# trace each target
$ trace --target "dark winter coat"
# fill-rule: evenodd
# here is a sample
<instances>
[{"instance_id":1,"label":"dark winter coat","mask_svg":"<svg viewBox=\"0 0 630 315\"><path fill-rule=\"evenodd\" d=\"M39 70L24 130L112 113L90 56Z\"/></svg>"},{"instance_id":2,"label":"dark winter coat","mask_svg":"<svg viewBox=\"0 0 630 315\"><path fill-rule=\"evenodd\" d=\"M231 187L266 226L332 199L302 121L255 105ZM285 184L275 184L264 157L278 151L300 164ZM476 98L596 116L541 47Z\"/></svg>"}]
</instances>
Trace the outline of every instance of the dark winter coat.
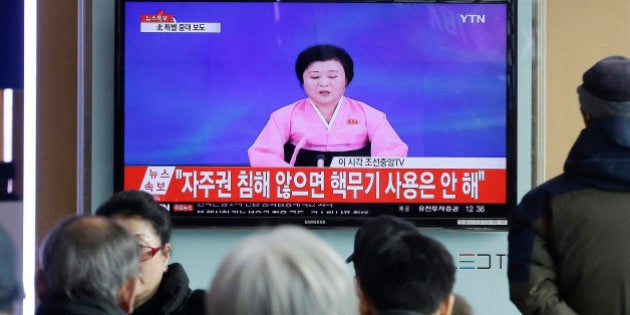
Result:
<instances>
[{"instance_id":1,"label":"dark winter coat","mask_svg":"<svg viewBox=\"0 0 630 315\"><path fill-rule=\"evenodd\" d=\"M590 125L582 131L567 158L563 174L535 188L525 195L520 204L510 215L508 272L511 299L523 314L630 314L630 247L628 241L630 234L630 119L609 118Z\"/></svg>"}]
</instances>

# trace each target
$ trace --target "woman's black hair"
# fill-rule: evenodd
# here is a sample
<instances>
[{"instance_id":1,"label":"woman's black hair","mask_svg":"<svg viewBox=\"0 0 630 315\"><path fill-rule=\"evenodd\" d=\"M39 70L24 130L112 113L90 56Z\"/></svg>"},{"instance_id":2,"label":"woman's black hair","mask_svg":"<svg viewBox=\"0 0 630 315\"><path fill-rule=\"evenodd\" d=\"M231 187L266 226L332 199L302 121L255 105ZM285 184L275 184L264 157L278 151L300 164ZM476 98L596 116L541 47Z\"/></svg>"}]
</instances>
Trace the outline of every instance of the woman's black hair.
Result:
<instances>
[{"instance_id":1,"label":"woman's black hair","mask_svg":"<svg viewBox=\"0 0 630 315\"><path fill-rule=\"evenodd\" d=\"M168 211L155 200L152 195L146 192L137 190L126 190L117 192L112 196L96 210L96 215L100 215L111 218L115 216L130 217L136 216L149 222L155 230L161 241L162 246L170 241L172 226Z\"/></svg>"},{"instance_id":2,"label":"woman's black hair","mask_svg":"<svg viewBox=\"0 0 630 315\"><path fill-rule=\"evenodd\" d=\"M343 49L339 47L331 45L316 45L305 49L298 56L295 67L296 74L301 85L304 85L303 74L312 62L321 61L336 60L340 62L344 69L345 75L347 80L346 85L350 83L354 76L353 61L349 54Z\"/></svg>"}]
</instances>

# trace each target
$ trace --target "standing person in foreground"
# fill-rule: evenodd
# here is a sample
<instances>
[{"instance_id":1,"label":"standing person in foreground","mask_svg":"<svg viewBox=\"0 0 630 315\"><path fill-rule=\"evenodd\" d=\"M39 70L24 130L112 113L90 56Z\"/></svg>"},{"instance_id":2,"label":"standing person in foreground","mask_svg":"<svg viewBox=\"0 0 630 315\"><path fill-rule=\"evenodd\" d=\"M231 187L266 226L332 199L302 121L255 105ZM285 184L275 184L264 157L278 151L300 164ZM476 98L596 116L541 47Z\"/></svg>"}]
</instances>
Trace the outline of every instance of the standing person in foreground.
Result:
<instances>
[{"instance_id":1,"label":"standing person in foreground","mask_svg":"<svg viewBox=\"0 0 630 315\"><path fill-rule=\"evenodd\" d=\"M13 307L16 302L23 298L23 290L21 281L18 277L17 259L17 255L13 241L10 236L0 224L0 315L8 314L12 314Z\"/></svg>"},{"instance_id":2,"label":"standing person in foreground","mask_svg":"<svg viewBox=\"0 0 630 315\"><path fill-rule=\"evenodd\" d=\"M140 246L140 265L139 286L133 315L199 315L204 313L203 303L205 292L201 290L192 291L189 287L189 278L181 265L177 263L168 264L172 249L170 242L172 226L168 211L157 203L151 194L133 189L116 193L96 210L96 214L111 218L123 226L135 237Z\"/></svg>"},{"instance_id":3,"label":"standing person in foreground","mask_svg":"<svg viewBox=\"0 0 630 315\"><path fill-rule=\"evenodd\" d=\"M427 315L432 314L447 315L451 314L455 298L452 292L455 279L455 268L452 256L442 244L421 234L412 223L392 216L384 215L369 219L359 228L355 236L354 251L346 261L352 261L356 274L357 291L359 296L360 315Z\"/></svg>"},{"instance_id":4,"label":"standing person in foreground","mask_svg":"<svg viewBox=\"0 0 630 315\"><path fill-rule=\"evenodd\" d=\"M353 61L348 53L341 48L330 45L316 45L306 49L299 54L295 67L296 75L308 97L281 108L272 113L268 122L248 151L251 166L269 166L273 167L300 166L329 166L333 156L407 157L408 148L389 123L384 113L364 103L344 96L347 86L354 77Z\"/></svg>"},{"instance_id":5,"label":"standing person in foreground","mask_svg":"<svg viewBox=\"0 0 630 315\"><path fill-rule=\"evenodd\" d=\"M41 302L37 310L36 315L118 315L131 313L137 288L138 262L139 255L137 242L123 227L105 218L96 216L85 216L83 217L72 217L61 222L46 236L41 249L40 258L41 269L37 274L37 292Z\"/></svg>"},{"instance_id":6,"label":"standing person in foreground","mask_svg":"<svg viewBox=\"0 0 630 315\"><path fill-rule=\"evenodd\" d=\"M583 83L578 89L580 108L586 125L573 146L564 165L564 173L531 190L512 213L509 222L509 250L508 271L511 299L523 314L604 314L609 315L630 314L630 247L628 243L630 215L630 59L620 56L613 56L600 60L583 74Z\"/></svg>"},{"instance_id":7,"label":"standing person in foreground","mask_svg":"<svg viewBox=\"0 0 630 315\"><path fill-rule=\"evenodd\" d=\"M304 228L291 226L282 226L269 231L256 234L245 239L236 245L228 254L217 271L211 286L206 303L207 315L345 315L356 314L356 302L350 276L347 272L340 256L322 240Z\"/></svg>"}]
</instances>

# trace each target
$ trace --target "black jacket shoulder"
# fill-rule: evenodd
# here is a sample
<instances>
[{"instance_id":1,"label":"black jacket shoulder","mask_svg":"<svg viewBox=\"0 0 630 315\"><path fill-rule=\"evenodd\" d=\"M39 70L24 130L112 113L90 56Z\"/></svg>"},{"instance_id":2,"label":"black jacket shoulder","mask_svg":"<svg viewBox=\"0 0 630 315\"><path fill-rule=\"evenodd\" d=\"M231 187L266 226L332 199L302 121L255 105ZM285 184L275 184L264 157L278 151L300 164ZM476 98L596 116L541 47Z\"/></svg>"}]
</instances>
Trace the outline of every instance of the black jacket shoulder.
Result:
<instances>
[{"instance_id":1,"label":"black jacket shoulder","mask_svg":"<svg viewBox=\"0 0 630 315\"><path fill-rule=\"evenodd\" d=\"M158 289L154 296L145 303L135 309L132 315L204 315L204 308L205 290L199 290L192 291L189 287L189 279L183 267L178 263L173 263L168 266L168 271L165 273Z\"/></svg>"}]
</instances>

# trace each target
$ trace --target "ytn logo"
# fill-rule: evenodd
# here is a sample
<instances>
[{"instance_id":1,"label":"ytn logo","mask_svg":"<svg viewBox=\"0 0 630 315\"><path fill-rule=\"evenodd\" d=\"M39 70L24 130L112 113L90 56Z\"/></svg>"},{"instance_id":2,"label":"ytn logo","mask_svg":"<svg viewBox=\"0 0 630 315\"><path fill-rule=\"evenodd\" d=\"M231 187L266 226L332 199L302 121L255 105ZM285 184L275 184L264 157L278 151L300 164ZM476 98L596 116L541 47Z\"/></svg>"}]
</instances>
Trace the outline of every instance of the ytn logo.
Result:
<instances>
[{"instance_id":1,"label":"ytn logo","mask_svg":"<svg viewBox=\"0 0 630 315\"><path fill-rule=\"evenodd\" d=\"M472 24L485 24L486 20L486 15L484 14L460 14L459 16L462 23L467 24L465 23Z\"/></svg>"}]
</instances>

